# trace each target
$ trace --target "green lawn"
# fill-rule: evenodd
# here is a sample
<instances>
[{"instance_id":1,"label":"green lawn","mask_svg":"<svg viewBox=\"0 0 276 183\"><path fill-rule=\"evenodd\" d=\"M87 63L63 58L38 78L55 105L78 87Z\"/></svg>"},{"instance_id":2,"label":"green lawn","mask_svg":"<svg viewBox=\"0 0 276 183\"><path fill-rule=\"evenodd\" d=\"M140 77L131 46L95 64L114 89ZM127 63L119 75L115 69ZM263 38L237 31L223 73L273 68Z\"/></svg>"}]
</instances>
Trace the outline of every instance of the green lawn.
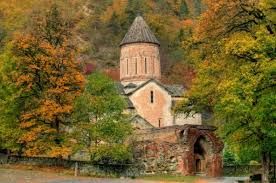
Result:
<instances>
[{"instance_id":1,"label":"green lawn","mask_svg":"<svg viewBox=\"0 0 276 183\"><path fill-rule=\"evenodd\" d=\"M179 182L192 183L200 179L199 177L193 176L189 176L167 175L148 175L146 176L138 177L139 179L155 181L162 181L175 182Z\"/></svg>"}]
</instances>

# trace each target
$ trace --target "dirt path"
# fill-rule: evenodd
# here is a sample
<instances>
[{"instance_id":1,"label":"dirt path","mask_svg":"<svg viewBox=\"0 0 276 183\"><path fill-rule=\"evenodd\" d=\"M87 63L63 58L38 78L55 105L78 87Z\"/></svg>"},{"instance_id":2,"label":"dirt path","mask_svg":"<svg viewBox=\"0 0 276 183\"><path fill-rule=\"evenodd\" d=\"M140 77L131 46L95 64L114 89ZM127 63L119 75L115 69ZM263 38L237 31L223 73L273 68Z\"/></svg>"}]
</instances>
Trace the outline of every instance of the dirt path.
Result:
<instances>
[{"instance_id":1,"label":"dirt path","mask_svg":"<svg viewBox=\"0 0 276 183\"><path fill-rule=\"evenodd\" d=\"M160 182L145 181L141 180L121 179L103 179L99 178L83 177L77 177L66 175L59 173L44 172L38 171L29 170L7 169L1 169L0 167L0 183L162 183L159 181Z\"/></svg>"},{"instance_id":2,"label":"dirt path","mask_svg":"<svg viewBox=\"0 0 276 183\"><path fill-rule=\"evenodd\" d=\"M0 183L166 183L163 181L148 181L142 180L136 179L138 180L126 179L106 179L87 177L76 177L59 173L48 172L44 171L44 172L40 171L28 170L8 169L0 168ZM193 182L194 183L235 183L237 179L232 177L231 178L211 179L204 179Z\"/></svg>"}]
</instances>

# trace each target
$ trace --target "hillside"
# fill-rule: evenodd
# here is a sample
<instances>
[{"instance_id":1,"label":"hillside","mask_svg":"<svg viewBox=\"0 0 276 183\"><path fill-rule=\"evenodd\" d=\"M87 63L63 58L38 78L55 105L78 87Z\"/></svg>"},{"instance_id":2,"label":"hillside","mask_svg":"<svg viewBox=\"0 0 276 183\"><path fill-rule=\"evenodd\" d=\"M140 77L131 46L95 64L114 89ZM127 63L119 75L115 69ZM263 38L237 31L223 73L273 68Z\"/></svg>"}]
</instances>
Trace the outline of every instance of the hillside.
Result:
<instances>
[{"instance_id":1,"label":"hillside","mask_svg":"<svg viewBox=\"0 0 276 183\"><path fill-rule=\"evenodd\" d=\"M93 69L97 68L106 70L109 75L118 80L119 44L130 25L137 14L141 14L147 22L161 43L161 55L162 73L164 77L164 82L172 83L181 83L186 85L190 84L191 79L194 75L193 69L189 65L189 61L188 56L183 49L181 44L184 40L188 40L191 35L193 25L203 8L201 0L107 0L97 1L97 0L45 1L42 4L40 0L17 0L10 2L4 0L0 0L0 14L1 18L0 23L1 27L0 32L0 43L9 39L14 32L24 29L31 23L31 17L39 12L43 12L54 2L62 8L64 13L68 18L72 19L75 25L76 39L80 52L80 60L83 64L85 68L85 72L90 73Z\"/></svg>"}]
</instances>

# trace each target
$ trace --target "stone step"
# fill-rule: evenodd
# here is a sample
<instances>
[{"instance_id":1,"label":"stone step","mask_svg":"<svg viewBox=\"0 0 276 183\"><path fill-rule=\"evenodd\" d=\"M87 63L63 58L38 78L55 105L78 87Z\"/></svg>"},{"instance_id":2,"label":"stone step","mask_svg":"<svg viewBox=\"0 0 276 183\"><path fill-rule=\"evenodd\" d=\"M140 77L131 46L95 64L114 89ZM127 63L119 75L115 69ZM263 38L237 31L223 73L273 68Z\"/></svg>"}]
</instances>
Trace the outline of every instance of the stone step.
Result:
<instances>
[{"instance_id":1,"label":"stone step","mask_svg":"<svg viewBox=\"0 0 276 183\"><path fill-rule=\"evenodd\" d=\"M194 175L199 176L206 176L206 173L202 172L198 172Z\"/></svg>"}]
</instances>

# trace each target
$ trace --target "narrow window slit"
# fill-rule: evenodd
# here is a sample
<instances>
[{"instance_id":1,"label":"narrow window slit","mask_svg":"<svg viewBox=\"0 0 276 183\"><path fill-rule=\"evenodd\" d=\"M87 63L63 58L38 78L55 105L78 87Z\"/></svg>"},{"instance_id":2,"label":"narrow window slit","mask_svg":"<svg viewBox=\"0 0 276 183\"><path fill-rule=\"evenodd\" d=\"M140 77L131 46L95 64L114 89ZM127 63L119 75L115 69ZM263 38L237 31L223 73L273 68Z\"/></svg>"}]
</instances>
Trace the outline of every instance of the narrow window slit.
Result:
<instances>
[{"instance_id":1,"label":"narrow window slit","mask_svg":"<svg viewBox=\"0 0 276 183\"><path fill-rule=\"evenodd\" d=\"M126 68L127 72L127 76L129 72L128 71L128 59L126 60L126 64L127 70Z\"/></svg>"},{"instance_id":2,"label":"narrow window slit","mask_svg":"<svg viewBox=\"0 0 276 183\"><path fill-rule=\"evenodd\" d=\"M150 99L151 103L154 103L154 95L152 90L150 93Z\"/></svg>"},{"instance_id":3,"label":"narrow window slit","mask_svg":"<svg viewBox=\"0 0 276 183\"><path fill-rule=\"evenodd\" d=\"M160 129L161 125L161 119L159 118L158 122L160 123L158 125Z\"/></svg>"},{"instance_id":4,"label":"narrow window slit","mask_svg":"<svg viewBox=\"0 0 276 183\"><path fill-rule=\"evenodd\" d=\"M145 58L145 72L147 75L147 58Z\"/></svg>"},{"instance_id":5,"label":"narrow window slit","mask_svg":"<svg viewBox=\"0 0 276 183\"><path fill-rule=\"evenodd\" d=\"M137 69L138 71L137 64L137 58L135 58L135 74L137 74Z\"/></svg>"}]
</instances>

